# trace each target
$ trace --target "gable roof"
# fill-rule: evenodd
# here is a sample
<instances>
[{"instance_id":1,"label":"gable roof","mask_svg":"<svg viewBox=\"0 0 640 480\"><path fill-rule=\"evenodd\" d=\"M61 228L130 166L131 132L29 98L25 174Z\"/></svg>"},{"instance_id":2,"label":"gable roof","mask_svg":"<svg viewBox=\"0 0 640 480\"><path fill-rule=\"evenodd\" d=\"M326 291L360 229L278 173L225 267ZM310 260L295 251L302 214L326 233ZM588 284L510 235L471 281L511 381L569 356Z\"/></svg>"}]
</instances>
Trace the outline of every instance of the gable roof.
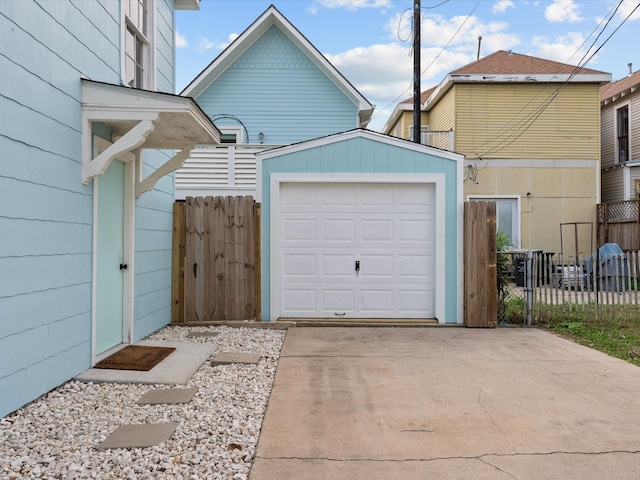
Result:
<instances>
[{"instance_id":1,"label":"gable roof","mask_svg":"<svg viewBox=\"0 0 640 480\"><path fill-rule=\"evenodd\" d=\"M357 90L274 6L270 5L268 9L217 57L182 91L180 95L196 98L202 94L205 90L251 46L262 37L270 27L275 26L305 54L327 78L335 84L338 89L358 107L359 113L360 125L364 127L370 120L375 107L363 96Z\"/></svg>"},{"instance_id":2,"label":"gable roof","mask_svg":"<svg viewBox=\"0 0 640 480\"><path fill-rule=\"evenodd\" d=\"M620 80L603 85L600 89L600 99L603 105L610 103L624 96L637 90L640 85L640 71L638 71Z\"/></svg>"}]
</instances>

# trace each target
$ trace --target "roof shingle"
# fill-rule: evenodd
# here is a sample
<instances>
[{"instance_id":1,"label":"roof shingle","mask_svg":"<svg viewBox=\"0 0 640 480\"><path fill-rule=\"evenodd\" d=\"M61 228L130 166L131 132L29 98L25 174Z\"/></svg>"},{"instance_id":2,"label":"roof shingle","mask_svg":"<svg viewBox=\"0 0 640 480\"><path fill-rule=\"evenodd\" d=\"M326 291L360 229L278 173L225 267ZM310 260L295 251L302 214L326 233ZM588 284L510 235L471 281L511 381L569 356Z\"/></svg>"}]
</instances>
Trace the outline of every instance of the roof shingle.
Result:
<instances>
[{"instance_id":1,"label":"roof shingle","mask_svg":"<svg viewBox=\"0 0 640 480\"><path fill-rule=\"evenodd\" d=\"M434 86L429 89L421 92L420 100L421 104L424 104L429 97L437 87L438 86ZM412 103L413 101L413 97L411 97L401 102L403 104Z\"/></svg>"},{"instance_id":2,"label":"roof shingle","mask_svg":"<svg viewBox=\"0 0 640 480\"><path fill-rule=\"evenodd\" d=\"M568 74L573 73L576 67L572 65L520 54L500 50L451 72L451 75L496 74ZM581 68L578 73L585 74L598 74L607 73L586 68Z\"/></svg>"}]
</instances>

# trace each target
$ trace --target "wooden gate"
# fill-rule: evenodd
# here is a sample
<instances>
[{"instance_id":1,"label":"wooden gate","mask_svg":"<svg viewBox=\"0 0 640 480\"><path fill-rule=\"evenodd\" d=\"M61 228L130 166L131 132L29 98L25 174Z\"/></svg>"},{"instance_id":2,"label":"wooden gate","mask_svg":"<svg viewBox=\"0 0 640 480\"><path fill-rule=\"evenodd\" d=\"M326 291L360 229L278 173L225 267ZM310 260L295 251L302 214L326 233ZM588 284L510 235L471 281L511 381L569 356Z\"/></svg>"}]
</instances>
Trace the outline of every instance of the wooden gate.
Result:
<instances>
[{"instance_id":1,"label":"wooden gate","mask_svg":"<svg viewBox=\"0 0 640 480\"><path fill-rule=\"evenodd\" d=\"M497 281L496 206L495 202L472 201L464 203L464 322L467 327L481 327L488 328L497 326Z\"/></svg>"},{"instance_id":2,"label":"wooden gate","mask_svg":"<svg viewBox=\"0 0 640 480\"><path fill-rule=\"evenodd\" d=\"M172 322L228 321L235 320L260 320L260 207L251 196L229 197L188 197L186 201L174 203L174 234L173 249Z\"/></svg>"}]
</instances>

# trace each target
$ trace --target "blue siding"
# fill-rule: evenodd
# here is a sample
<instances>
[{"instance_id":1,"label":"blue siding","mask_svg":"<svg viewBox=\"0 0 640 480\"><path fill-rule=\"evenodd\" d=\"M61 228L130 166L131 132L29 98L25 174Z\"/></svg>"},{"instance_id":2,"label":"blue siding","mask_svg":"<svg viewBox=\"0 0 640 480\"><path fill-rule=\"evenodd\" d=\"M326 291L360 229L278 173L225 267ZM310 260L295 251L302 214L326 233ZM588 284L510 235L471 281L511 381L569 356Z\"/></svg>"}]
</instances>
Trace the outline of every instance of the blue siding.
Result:
<instances>
[{"instance_id":1,"label":"blue siding","mask_svg":"<svg viewBox=\"0 0 640 480\"><path fill-rule=\"evenodd\" d=\"M259 133L263 133L265 144L289 144L352 129L357 126L358 108L310 61L308 57L275 26L271 26L260 39L243 53L196 101L211 118L224 114L236 115L245 126L249 135L249 143L260 143ZM237 122L227 119L218 119L215 123L219 126L238 126Z\"/></svg>"},{"instance_id":2,"label":"blue siding","mask_svg":"<svg viewBox=\"0 0 640 480\"><path fill-rule=\"evenodd\" d=\"M271 293L270 276L271 261L270 254L270 228L271 190L270 177L272 173L390 173L415 174L444 173L446 177L445 182L445 246L445 260L446 270L444 282L445 288L445 323L457 323L457 303L458 261L457 254L458 236L463 234L458 229L458 205L460 192L457 191L457 164L455 160L450 159L365 138L353 138L266 159L262 161L262 175L261 179L262 195L262 303L263 319L270 320L270 297Z\"/></svg>"},{"instance_id":3,"label":"blue siding","mask_svg":"<svg viewBox=\"0 0 640 480\"><path fill-rule=\"evenodd\" d=\"M155 22L156 36L156 86L157 90L175 94L175 72L173 67L175 64L175 50L174 43L175 17L172 1L163 0L159 0L155 2L156 12Z\"/></svg>"},{"instance_id":4,"label":"blue siding","mask_svg":"<svg viewBox=\"0 0 640 480\"><path fill-rule=\"evenodd\" d=\"M0 418L91 366L93 222L93 185L81 184L81 76L107 83L120 84L120 2L109 0L2 0L0 4L0 146L0 190L2 197L0 204ZM159 181L157 189L136 200L135 308L134 329L137 340L170 322L171 249L173 190L173 175ZM158 90L174 93L174 59L173 34L175 23L173 0L158 0L152 3L156 11L156 79ZM166 160L170 153L145 152L145 174Z\"/></svg>"},{"instance_id":5,"label":"blue siding","mask_svg":"<svg viewBox=\"0 0 640 480\"><path fill-rule=\"evenodd\" d=\"M134 290L135 294L134 317L134 341L139 340L171 322L171 259L172 251L174 186L173 175L168 175L159 180L154 190L141 196L136 202L135 235L135 269ZM143 173L144 177L167 161L170 157L168 152L156 151L144 151Z\"/></svg>"}]
</instances>

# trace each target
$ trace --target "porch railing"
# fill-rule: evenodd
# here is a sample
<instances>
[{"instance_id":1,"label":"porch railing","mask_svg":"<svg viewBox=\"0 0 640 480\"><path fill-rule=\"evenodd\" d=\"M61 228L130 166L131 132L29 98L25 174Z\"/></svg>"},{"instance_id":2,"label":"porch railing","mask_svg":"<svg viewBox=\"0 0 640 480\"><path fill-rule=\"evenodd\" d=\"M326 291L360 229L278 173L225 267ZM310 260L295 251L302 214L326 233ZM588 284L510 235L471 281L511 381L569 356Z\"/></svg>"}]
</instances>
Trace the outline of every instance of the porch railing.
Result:
<instances>
[{"instance_id":1,"label":"porch railing","mask_svg":"<svg viewBox=\"0 0 640 480\"><path fill-rule=\"evenodd\" d=\"M454 151L454 133L451 129L450 131L425 131L421 132L421 144L449 151Z\"/></svg>"}]
</instances>

